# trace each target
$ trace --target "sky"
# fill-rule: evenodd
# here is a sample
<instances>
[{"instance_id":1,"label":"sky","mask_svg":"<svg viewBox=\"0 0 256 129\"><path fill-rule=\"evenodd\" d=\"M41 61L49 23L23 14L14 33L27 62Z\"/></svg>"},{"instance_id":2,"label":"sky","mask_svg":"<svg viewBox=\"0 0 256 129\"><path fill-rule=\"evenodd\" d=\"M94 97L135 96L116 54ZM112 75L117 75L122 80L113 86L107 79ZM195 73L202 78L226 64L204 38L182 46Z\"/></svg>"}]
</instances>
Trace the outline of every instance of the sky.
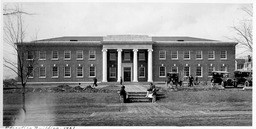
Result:
<instances>
[{"instance_id":1,"label":"sky","mask_svg":"<svg viewBox=\"0 0 256 129\"><path fill-rule=\"evenodd\" d=\"M65 36L99 36L114 35L133 34L155 36L186 36L224 41L229 41L236 36L231 26L239 25L239 21L248 18L245 12L240 9L248 4L241 3L180 3L158 2L120 2L122 3L114 2L64 2L23 2L19 3L26 12L32 13L35 15L29 15L24 17L24 21L26 30L26 36L25 40L29 41L37 39L44 39ZM10 54L11 47L4 43L4 49L3 56L15 60L15 57ZM239 58L247 55L249 53L237 46L236 56ZM13 77L13 73L4 68L4 78L8 78ZM11 6L17 3L3 3L2 6L6 5Z\"/></svg>"}]
</instances>

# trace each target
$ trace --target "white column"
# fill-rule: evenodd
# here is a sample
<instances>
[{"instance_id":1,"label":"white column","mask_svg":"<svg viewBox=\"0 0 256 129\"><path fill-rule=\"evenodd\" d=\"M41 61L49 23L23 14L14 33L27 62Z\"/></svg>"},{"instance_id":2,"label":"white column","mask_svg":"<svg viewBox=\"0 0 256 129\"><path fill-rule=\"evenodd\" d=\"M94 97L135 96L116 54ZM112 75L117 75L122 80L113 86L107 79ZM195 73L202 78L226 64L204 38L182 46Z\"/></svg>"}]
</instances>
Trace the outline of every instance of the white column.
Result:
<instances>
[{"instance_id":1,"label":"white column","mask_svg":"<svg viewBox=\"0 0 256 129\"><path fill-rule=\"evenodd\" d=\"M138 68L137 55L138 49L133 49L133 53L134 51L133 56L134 54L133 61L133 70L134 68L133 72L134 76L133 75L134 79L133 77L133 82L138 82L138 78L137 74L138 76L138 71L137 66Z\"/></svg>"},{"instance_id":2,"label":"white column","mask_svg":"<svg viewBox=\"0 0 256 129\"><path fill-rule=\"evenodd\" d=\"M119 49L117 50L118 54L118 71L117 82L120 82L120 78L122 75L121 69L122 67L122 49Z\"/></svg>"},{"instance_id":3,"label":"white column","mask_svg":"<svg viewBox=\"0 0 256 129\"><path fill-rule=\"evenodd\" d=\"M107 82L107 49L104 49L102 50L103 54L103 62L102 75L103 75L102 82Z\"/></svg>"},{"instance_id":4,"label":"white column","mask_svg":"<svg viewBox=\"0 0 256 129\"><path fill-rule=\"evenodd\" d=\"M152 77L152 55L153 49L148 49L148 82L153 82Z\"/></svg>"}]
</instances>

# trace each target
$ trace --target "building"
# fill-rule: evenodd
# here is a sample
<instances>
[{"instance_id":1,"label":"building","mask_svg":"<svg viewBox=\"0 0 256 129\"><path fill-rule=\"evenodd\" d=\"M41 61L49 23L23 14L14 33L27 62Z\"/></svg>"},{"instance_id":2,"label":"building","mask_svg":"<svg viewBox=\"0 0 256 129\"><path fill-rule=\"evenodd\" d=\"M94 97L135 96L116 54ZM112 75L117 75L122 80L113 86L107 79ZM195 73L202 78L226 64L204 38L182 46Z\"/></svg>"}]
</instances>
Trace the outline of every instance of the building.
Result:
<instances>
[{"instance_id":1,"label":"building","mask_svg":"<svg viewBox=\"0 0 256 129\"><path fill-rule=\"evenodd\" d=\"M25 43L28 47L26 55L27 60L38 59L36 67L29 78L29 82L39 83L44 82L58 83L61 82L77 82L81 83L86 82L91 82L95 76L99 82L119 82L121 76L124 82L164 82L166 79L166 72L178 72L183 77L190 75L196 77L200 80L205 81L210 80L212 70L219 70L231 72L235 71L235 47L237 43L231 42L224 42L213 40L190 37L173 37L155 36L151 37L146 35L108 35L106 36L97 36L91 37L87 36L81 37L61 37L39 40Z\"/></svg>"},{"instance_id":2,"label":"building","mask_svg":"<svg viewBox=\"0 0 256 129\"><path fill-rule=\"evenodd\" d=\"M236 63L235 61L236 66L235 70L241 70L252 71L252 58L249 54L246 59L236 59Z\"/></svg>"}]
</instances>

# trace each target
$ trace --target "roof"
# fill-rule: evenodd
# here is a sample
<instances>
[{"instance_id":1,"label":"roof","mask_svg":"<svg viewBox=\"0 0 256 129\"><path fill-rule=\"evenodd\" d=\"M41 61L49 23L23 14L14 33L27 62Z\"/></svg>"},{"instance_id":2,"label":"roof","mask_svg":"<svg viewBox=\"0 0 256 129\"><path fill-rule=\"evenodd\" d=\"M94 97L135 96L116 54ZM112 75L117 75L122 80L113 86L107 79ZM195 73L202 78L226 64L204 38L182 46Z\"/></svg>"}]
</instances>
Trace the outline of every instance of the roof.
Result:
<instances>
[{"instance_id":1,"label":"roof","mask_svg":"<svg viewBox=\"0 0 256 129\"><path fill-rule=\"evenodd\" d=\"M36 41L104 41L102 40L110 37L113 38L117 37L118 38L122 37L122 38L126 37L133 38L135 37L137 39L141 37L144 38L150 36L142 35L110 35L106 36L66 36L53 38L38 40ZM189 37L185 37L179 36L181 37L171 36L160 37L156 36L152 36L152 41L217 41L215 40L205 39L201 38Z\"/></svg>"},{"instance_id":2,"label":"roof","mask_svg":"<svg viewBox=\"0 0 256 129\"><path fill-rule=\"evenodd\" d=\"M245 63L245 59L235 59L237 62L237 64L244 64Z\"/></svg>"},{"instance_id":3,"label":"roof","mask_svg":"<svg viewBox=\"0 0 256 129\"><path fill-rule=\"evenodd\" d=\"M165 36L167 37L152 37L152 40L155 41L215 41L217 40L204 39L202 38L188 37L176 36L178 37L174 36L175 37L169 36Z\"/></svg>"},{"instance_id":4,"label":"roof","mask_svg":"<svg viewBox=\"0 0 256 129\"><path fill-rule=\"evenodd\" d=\"M223 73L228 74L230 72L222 71L213 71L211 72L219 73Z\"/></svg>"},{"instance_id":5,"label":"roof","mask_svg":"<svg viewBox=\"0 0 256 129\"><path fill-rule=\"evenodd\" d=\"M252 70L236 70L233 72L252 72Z\"/></svg>"},{"instance_id":6,"label":"roof","mask_svg":"<svg viewBox=\"0 0 256 129\"><path fill-rule=\"evenodd\" d=\"M64 37L59 37L46 39L38 40L36 41L102 41L103 39L103 37L101 36L62 36Z\"/></svg>"}]
</instances>

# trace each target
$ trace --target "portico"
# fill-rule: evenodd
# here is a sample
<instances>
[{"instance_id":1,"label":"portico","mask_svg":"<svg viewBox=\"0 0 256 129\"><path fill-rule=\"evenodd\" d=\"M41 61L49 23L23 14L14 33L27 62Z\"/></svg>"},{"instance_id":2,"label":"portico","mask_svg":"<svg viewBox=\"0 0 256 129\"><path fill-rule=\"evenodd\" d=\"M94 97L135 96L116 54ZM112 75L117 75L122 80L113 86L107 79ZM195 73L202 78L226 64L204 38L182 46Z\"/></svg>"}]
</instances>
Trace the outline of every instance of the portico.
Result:
<instances>
[{"instance_id":1,"label":"portico","mask_svg":"<svg viewBox=\"0 0 256 129\"><path fill-rule=\"evenodd\" d=\"M102 81L103 82L115 81L120 82L120 77L122 77L123 81L131 82L135 82L142 81L152 82L152 53L153 51L152 46L152 42L151 38L147 36L143 36L137 37L126 35L122 36L118 35L120 36L106 36L103 40L103 46L102 53L103 61L102 68L103 66L102 75L103 78ZM116 57L115 53L117 53L117 60L116 60L115 56Z\"/></svg>"}]
</instances>

